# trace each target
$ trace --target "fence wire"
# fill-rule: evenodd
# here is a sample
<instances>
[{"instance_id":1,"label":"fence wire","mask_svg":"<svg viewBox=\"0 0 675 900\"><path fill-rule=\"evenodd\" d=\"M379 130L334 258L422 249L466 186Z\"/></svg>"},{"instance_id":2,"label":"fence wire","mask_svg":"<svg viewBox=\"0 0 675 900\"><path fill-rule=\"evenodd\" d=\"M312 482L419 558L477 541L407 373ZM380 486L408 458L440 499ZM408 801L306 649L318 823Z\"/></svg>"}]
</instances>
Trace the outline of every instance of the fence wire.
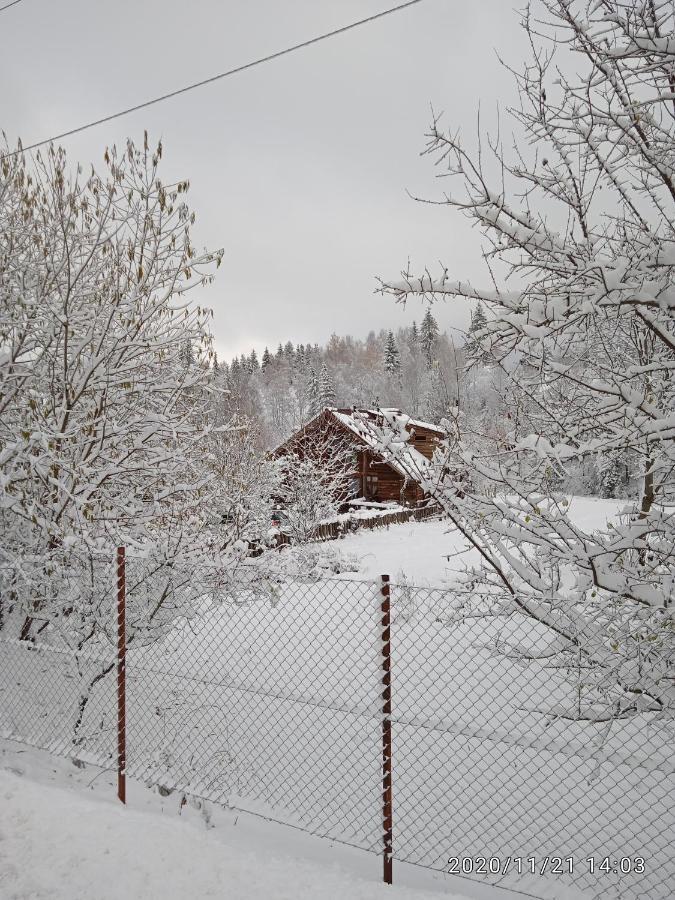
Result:
<instances>
[{"instance_id":1,"label":"fence wire","mask_svg":"<svg viewBox=\"0 0 675 900\"><path fill-rule=\"evenodd\" d=\"M394 859L539 896L550 894L552 884L584 890L590 897L665 900L674 894L675 764L672 720L647 710L628 716L607 709L618 674L600 653L598 630L580 631L573 651L560 652L547 627L512 609L470 608L453 591L391 584L391 710L393 789L393 847ZM163 793L180 792L259 815L376 853L383 850L382 769L383 637L380 583L331 579L231 586L209 571L160 567L146 560L128 559L126 574L126 774ZM0 631L0 735L106 768L115 768L117 745L115 568L103 561L95 576L78 564L66 566L48 590L63 597L61 621L20 641L26 606L16 579L1 578L4 617ZM96 634L85 641L84 622L94 620ZM40 602L28 604L39 622Z\"/></svg>"},{"instance_id":2,"label":"fence wire","mask_svg":"<svg viewBox=\"0 0 675 900\"><path fill-rule=\"evenodd\" d=\"M311 584L279 584L267 599L238 597L225 604L209 601L196 617L177 625L163 641L129 651L127 658L127 706L128 772L146 782L186 791L214 802L262 813L317 834L375 850L378 842L379 742L378 644L375 627L378 595L371 584L325 581Z\"/></svg>"},{"instance_id":3,"label":"fence wire","mask_svg":"<svg viewBox=\"0 0 675 900\"><path fill-rule=\"evenodd\" d=\"M115 577L112 557L84 561L71 554L38 566L29 563L11 569L0 568L0 737L17 740L62 756L108 768L113 766L116 741L116 704L114 622ZM40 616L47 607L52 618L48 628Z\"/></svg>"},{"instance_id":4,"label":"fence wire","mask_svg":"<svg viewBox=\"0 0 675 900\"><path fill-rule=\"evenodd\" d=\"M400 860L541 895L545 877L553 877L597 897L669 898L675 890L675 868L672 848L675 835L675 780L673 721L651 715L622 718L603 704L611 684L600 684L588 657L601 658L601 653L561 655L547 627L519 613L467 615L451 592L392 586L392 639L394 747L395 855ZM597 631L579 633L580 651L596 650Z\"/></svg>"}]
</instances>

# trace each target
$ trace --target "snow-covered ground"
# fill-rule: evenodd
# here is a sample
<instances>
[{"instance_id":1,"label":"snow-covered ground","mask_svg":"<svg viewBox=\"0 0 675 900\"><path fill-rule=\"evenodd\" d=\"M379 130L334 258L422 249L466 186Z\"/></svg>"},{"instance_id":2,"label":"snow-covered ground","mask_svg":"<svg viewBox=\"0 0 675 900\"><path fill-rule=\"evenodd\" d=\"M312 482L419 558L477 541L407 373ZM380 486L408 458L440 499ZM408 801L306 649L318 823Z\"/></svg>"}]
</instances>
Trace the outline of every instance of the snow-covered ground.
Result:
<instances>
[{"instance_id":1,"label":"snow-covered ground","mask_svg":"<svg viewBox=\"0 0 675 900\"><path fill-rule=\"evenodd\" d=\"M551 701L563 703L570 689L564 674L535 659L529 663L494 652L494 642L508 637L535 647L542 637L532 623L519 620L453 624L447 614L455 601L452 592L440 590L448 570L462 565L461 543L443 522L433 521L359 533L329 545L360 558L361 571L340 579L281 583L270 597L212 606L199 618L179 626L160 643L128 651L127 728L130 782L144 799L161 789L175 815L182 792L206 802L218 816L262 816L294 827L265 833L265 848L284 832L352 854L340 841L366 850L371 872L381 848L381 626L377 575L388 572L394 583L428 584L429 589L392 588L392 613L395 851L397 858L436 870L433 876L448 890L446 863L451 855L573 856L582 862L588 854L651 855L648 883L631 877L633 895L666 900L660 873L669 868L668 828L675 829L670 800L675 782L668 734L640 716L611 729L549 717L541 708ZM96 684L76 741L73 730L79 698L103 661L30 647L20 642L5 642L0 652L0 735L74 758L98 785L97 768L114 766L115 712L114 673ZM579 888L597 890L597 878L511 878L502 883L537 896L562 897ZM575 500L573 515L580 524L603 525L621 506L615 501ZM484 882L461 881L461 893L485 897L494 889ZM610 878L602 879L610 892L624 887ZM343 896L363 896L358 885ZM318 842L301 831L327 838Z\"/></svg>"},{"instance_id":2,"label":"snow-covered ground","mask_svg":"<svg viewBox=\"0 0 675 900\"><path fill-rule=\"evenodd\" d=\"M436 900L438 895L425 890L376 883L374 871L372 880L360 879L338 865L321 864L270 848L267 844L245 846L228 841L222 828L206 830L205 825L131 809L45 784L39 785L9 771L0 771L0 896L5 900L177 900L216 898L232 900L315 900L319 896L325 900Z\"/></svg>"},{"instance_id":3,"label":"snow-covered ground","mask_svg":"<svg viewBox=\"0 0 675 900\"><path fill-rule=\"evenodd\" d=\"M413 522L370 531L361 531L348 535L336 544L342 552L356 555L359 560L359 572L345 577L360 578L375 578L382 574L389 574L394 582L404 579L411 583L424 586L443 586L450 572L459 570L467 562L476 560L477 556L466 549L461 535L444 521L432 520L424 522ZM586 497L574 497L571 502L570 515L578 525L589 529L605 526L625 504L621 501Z\"/></svg>"},{"instance_id":4,"label":"snow-covered ground","mask_svg":"<svg viewBox=\"0 0 675 900\"><path fill-rule=\"evenodd\" d=\"M164 797L129 779L126 809L114 798L114 773L78 766L35 749L0 740L0 899L7 900L203 900L210 897L231 900L377 900L519 900L517 893L396 863L393 887L381 883L381 859L344 846L335 845L223 807L191 801L182 806L182 794ZM575 891L550 896L575 900L583 896Z\"/></svg>"}]
</instances>

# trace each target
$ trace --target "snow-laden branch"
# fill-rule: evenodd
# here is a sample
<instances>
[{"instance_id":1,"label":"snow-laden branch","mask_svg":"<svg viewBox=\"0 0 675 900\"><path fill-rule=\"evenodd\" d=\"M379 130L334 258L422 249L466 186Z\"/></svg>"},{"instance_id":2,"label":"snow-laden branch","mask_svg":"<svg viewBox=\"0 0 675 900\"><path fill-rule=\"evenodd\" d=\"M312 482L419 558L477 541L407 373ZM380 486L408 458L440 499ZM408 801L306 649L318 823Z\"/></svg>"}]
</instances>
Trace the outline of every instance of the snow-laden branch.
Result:
<instances>
[{"instance_id":1,"label":"snow-laden branch","mask_svg":"<svg viewBox=\"0 0 675 900\"><path fill-rule=\"evenodd\" d=\"M491 435L479 434L463 408L446 421L449 437L421 481L481 560L463 574L470 613L472 591L533 620L554 634L561 659L580 653L593 674L593 703L600 702L608 716L675 713L672 665L675 658L674 588L675 582L675 235L675 86L670 62L675 39L675 15L671 5L612 0L589 5L581 0L539 0L523 17L533 56L516 78L522 102L511 114L525 134L509 159L499 141L487 142L494 165L488 165L485 147L473 155L458 132L433 121L427 149L456 187L441 201L474 222L485 236L487 260L500 259L520 290L480 289L442 268L439 274L403 272L400 279L380 281L380 289L401 303L411 296L479 302L487 312L470 345L474 363L500 370L512 427ZM569 497L561 489L573 468L589 463L624 467L640 486L640 493L606 529L586 529L572 522ZM405 466L405 437L389 424L377 440ZM561 47L574 52L574 76L553 60Z\"/></svg>"}]
</instances>

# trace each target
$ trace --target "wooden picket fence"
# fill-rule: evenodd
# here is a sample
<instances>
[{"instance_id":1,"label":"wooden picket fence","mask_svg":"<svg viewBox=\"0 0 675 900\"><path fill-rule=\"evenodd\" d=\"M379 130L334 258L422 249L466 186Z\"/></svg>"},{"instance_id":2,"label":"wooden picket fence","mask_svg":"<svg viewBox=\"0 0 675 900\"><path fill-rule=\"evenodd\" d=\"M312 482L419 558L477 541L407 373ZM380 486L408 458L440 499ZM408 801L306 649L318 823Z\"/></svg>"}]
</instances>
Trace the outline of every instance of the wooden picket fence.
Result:
<instances>
[{"instance_id":1,"label":"wooden picket fence","mask_svg":"<svg viewBox=\"0 0 675 900\"><path fill-rule=\"evenodd\" d=\"M441 511L439 504L432 504L427 506L402 510L378 516L373 516L366 518L353 519L345 522L337 521L322 524L318 526L311 540L323 542L337 539L346 534L363 529L383 528L393 524L401 524L411 520L422 521L439 515ZM276 546L288 545L292 543L291 537L281 532L277 537Z\"/></svg>"}]
</instances>

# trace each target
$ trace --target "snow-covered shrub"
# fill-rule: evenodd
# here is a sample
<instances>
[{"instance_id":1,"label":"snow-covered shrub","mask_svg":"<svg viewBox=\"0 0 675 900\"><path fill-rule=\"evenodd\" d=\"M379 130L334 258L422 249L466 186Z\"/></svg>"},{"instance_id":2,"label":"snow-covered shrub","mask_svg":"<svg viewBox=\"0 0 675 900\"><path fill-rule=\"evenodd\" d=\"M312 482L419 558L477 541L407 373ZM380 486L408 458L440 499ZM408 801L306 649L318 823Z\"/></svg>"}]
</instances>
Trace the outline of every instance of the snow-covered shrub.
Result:
<instances>
[{"instance_id":1,"label":"snow-covered shrub","mask_svg":"<svg viewBox=\"0 0 675 900\"><path fill-rule=\"evenodd\" d=\"M287 545L276 551L269 551L257 561L260 574L266 579L271 580L295 579L301 581L316 581L347 572L359 572L358 555L344 552L328 542L322 544L318 542L298 545Z\"/></svg>"},{"instance_id":2,"label":"snow-covered shrub","mask_svg":"<svg viewBox=\"0 0 675 900\"><path fill-rule=\"evenodd\" d=\"M285 515L284 530L295 542L307 542L313 538L321 522L335 517L341 504L349 493L349 485L354 473L356 456L353 446L339 434L327 427L304 433L296 445L291 445L277 461L280 467L280 477L277 494Z\"/></svg>"}]
</instances>

